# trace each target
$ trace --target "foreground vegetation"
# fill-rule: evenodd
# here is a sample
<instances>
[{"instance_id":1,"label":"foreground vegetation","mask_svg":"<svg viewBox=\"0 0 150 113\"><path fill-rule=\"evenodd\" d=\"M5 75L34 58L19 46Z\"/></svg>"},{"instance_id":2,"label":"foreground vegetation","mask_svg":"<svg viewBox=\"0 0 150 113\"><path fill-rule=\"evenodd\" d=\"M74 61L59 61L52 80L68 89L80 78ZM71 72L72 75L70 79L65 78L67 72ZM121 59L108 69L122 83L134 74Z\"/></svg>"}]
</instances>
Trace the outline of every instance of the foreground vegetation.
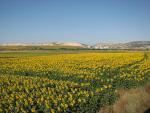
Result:
<instances>
[{"instance_id":1,"label":"foreground vegetation","mask_svg":"<svg viewBox=\"0 0 150 113\"><path fill-rule=\"evenodd\" d=\"M1 53L0 56L0 112L45 112L58 113L62 112L75 113L85 113L83 112L92 113L96 113L101 107L105 105L109 105L114 103L117 97L117 89L122 88L134 88L145 84L149 80L150 68L150 53L138 52L126 52L110 53L88 52L79 52L81 53L61 54L44 53L32 54L24 54L16 53L15 55L11 53Z\"/></svg>"},{"instance_id":2,"label":"foreground vegetation","mask_svg":"<svg viewBox=\"0 0 150 113\"><path fill-rule=\"evenodd\" d=\"M97 113L149 113L150 111L150 82L145 85L140 87L128 89L123 89L123 88L118 90L119 97L113 105L107 106L102 107L100 111Z\"/></svg>"}]
</instances>

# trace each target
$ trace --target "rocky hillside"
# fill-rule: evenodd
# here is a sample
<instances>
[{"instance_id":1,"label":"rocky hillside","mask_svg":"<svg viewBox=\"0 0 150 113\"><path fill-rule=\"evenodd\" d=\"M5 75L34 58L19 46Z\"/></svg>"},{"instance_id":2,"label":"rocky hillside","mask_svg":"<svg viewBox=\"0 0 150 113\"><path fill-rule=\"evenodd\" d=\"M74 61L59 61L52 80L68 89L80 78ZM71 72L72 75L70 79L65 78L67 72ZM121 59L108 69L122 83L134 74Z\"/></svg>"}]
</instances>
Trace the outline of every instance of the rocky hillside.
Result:
<instances>
[{"instance_id":1,"label":"rocky hillside","mask_svg":"<svg viewBox=\"0 0 150 113\"><path fill-rule=\"evenodd\" d=\"M96 49L150 49L150 41L132 41L134 42L122 43L99 43L93 46L92 47Z\"/></svg>"}]
</instances>

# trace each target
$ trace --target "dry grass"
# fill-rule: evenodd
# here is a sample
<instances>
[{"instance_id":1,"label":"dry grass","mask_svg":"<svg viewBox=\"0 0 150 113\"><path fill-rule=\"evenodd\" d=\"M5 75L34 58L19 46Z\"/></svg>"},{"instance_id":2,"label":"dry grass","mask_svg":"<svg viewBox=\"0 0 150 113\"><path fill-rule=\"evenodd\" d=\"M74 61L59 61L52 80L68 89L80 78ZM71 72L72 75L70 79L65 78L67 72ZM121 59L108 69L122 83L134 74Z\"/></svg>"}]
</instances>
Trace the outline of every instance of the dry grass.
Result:
<instances>
[{"instance_id":1,"label":"dry grass","mask_svg":"<svg viewBox=\"0 0 150 113\"><path fill-rule=\"evenodd\" d=\"M120 96L120 98L111 106L107 106L102 108L99 113L144 113L144 111L146 111L149 107L150 109L150 83L144 86L144 87L133 89L120 89L118 92Z\"/></svg>"}]
</instances>

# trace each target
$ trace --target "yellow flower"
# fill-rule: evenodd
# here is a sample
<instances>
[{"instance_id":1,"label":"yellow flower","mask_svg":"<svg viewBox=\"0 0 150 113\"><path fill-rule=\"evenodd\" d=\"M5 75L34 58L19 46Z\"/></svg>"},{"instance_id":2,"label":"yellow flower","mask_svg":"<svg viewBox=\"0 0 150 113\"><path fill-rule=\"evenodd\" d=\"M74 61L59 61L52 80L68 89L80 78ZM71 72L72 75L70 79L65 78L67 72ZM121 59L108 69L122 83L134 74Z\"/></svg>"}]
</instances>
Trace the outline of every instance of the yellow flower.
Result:
<instances>
[{"instance_id":1,"label":"yellow flower","mask_svg":"<svg viewBox=\"0 0 150 113\"><path fill-rule=\"evenodd\" d=\"M32 107L31 112L35 113L33 112L36 112L35 108L33 108Z\"/></svg>"}]
</instances>

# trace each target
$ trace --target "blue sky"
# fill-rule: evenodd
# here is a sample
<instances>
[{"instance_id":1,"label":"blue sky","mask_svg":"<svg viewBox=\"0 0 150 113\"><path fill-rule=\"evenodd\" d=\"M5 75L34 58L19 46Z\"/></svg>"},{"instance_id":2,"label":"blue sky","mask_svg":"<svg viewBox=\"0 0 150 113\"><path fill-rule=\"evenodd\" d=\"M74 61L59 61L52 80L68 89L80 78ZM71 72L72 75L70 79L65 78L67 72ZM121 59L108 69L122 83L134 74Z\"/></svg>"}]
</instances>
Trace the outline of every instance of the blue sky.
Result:
<instances>
[{"instance_id":1,"label":"blue sky","mask_svg":"<svg viewBox=\"0 0 150 113\"><path fill-rule=\"evenodd\" d=\"M9 42L36 42L59 41L72 41L86 43L109 42L125 42L137 40L150 40L150 0L0 0L0 43Z\"/></svg>"}]
</instances>

